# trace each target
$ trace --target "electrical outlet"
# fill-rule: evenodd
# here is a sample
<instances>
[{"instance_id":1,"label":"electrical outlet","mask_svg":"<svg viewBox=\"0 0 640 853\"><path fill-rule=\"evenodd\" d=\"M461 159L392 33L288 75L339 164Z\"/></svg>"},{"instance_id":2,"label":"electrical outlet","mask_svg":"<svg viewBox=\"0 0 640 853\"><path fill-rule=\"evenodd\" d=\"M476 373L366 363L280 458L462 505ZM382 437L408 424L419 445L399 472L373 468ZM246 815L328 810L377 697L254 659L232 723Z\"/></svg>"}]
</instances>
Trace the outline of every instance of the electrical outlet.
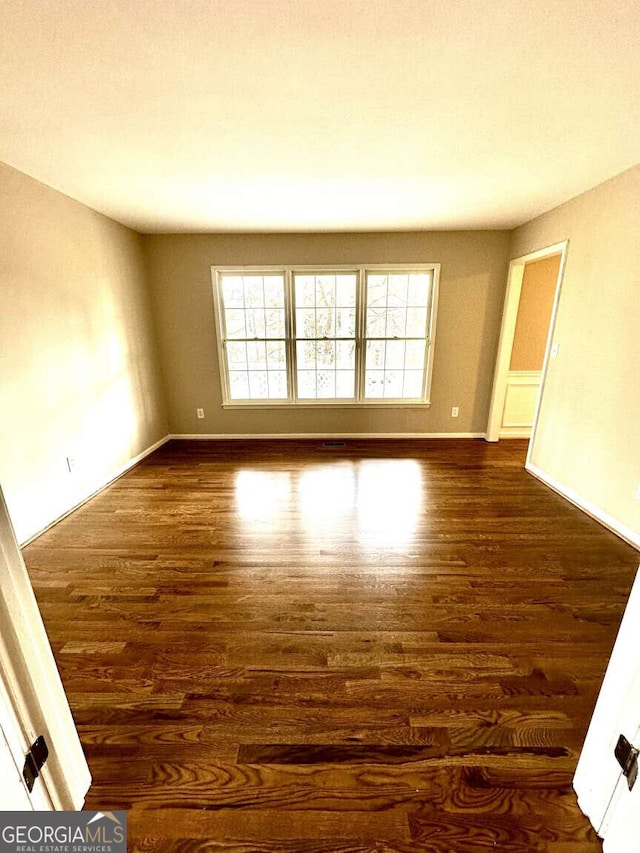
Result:
<instances>
[{"instance_id":1,"label":"electrical outlet","mask_svg":"<svg viewBox=\"0 0 640 853\"><path fill-rule=\"evenodd\" d=\"M202 408L197 408L196 410L197 418L199 419L203 419L204 417L204 409Z\"/></svg>"},{"instance_id":2,"label":"electrical outlet","mask_svg":"<svg viewBox=\"0 0 640 853\"><path fill-rule=\"evenodd\" d=\"M552 345L550 353L550 357L554 359L557 357L559 348L559 343L555 341Z\"/></svg>"},{"instance_id":3,"label":"electrical outlet","mask_svg":"<svg viewBox=\"0 0 640 853\"><path fill-rule=\"evenodd\" d=\"M458 406L454 406L451 410L451 418L455 418L459 417L459 408Z\"/></svg>"}]
</instances>

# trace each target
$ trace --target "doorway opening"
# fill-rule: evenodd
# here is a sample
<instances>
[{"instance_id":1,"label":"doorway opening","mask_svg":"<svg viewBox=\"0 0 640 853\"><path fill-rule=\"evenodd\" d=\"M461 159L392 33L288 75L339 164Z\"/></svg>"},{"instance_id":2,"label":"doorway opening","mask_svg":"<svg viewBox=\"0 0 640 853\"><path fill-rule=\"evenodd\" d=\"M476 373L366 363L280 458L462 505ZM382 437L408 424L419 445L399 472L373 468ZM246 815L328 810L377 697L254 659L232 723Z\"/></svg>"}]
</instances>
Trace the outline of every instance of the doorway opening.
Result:
<instances>
[{"instance_id":1,"label":"doorway opening","mask_svg":"<svg viewBox=\"0 0 640 853\"><path fill-rule=\"evenodd\" d=\"M529 453L533 442L549 359L553 357L553 333L568 245L566 241L515 259L510 263L486 437L487 441L497 441L503 438L529 438Z\"/></svg>"}]
</instances>

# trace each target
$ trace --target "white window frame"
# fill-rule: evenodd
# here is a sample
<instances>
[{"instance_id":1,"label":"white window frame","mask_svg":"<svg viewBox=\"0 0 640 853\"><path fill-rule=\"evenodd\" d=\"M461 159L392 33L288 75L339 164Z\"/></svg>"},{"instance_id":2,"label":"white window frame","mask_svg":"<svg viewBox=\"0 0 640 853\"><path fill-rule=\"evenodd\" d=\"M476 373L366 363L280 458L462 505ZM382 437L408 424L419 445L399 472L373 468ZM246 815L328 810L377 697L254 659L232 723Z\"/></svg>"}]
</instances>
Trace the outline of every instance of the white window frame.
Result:
<instances>
[{"instance_id":1,"label":"white window frame","mask_svg":"<svg viewBox=\"0 0 640 853\"><path fill-rule=\"evenodd\" d=\"M429 407L431 390L440 275L440 263L421 264L307 265L287 265L216 266L211 268L214 312L222 393L222 407L231 409L263 408L348 408ZM365 386L366 339L365 335L366 313L366 274L389 273L411 273L424 272L432 275L430 303L427 307L427 333L425 337L425 366L423 380L423 392L421 398L364 398ZM283 276L285 291L286 352L288 377L288 399L242 400L230 399L229 374L226 354L223 309L220 282L221 276L230 274L241 275L258 274ZM356 386L354 399L334 398L310 399L297 399L297 380L294 287L294 274L333 274L350 272L356 274Z\"/></svg>"}]
</instances>

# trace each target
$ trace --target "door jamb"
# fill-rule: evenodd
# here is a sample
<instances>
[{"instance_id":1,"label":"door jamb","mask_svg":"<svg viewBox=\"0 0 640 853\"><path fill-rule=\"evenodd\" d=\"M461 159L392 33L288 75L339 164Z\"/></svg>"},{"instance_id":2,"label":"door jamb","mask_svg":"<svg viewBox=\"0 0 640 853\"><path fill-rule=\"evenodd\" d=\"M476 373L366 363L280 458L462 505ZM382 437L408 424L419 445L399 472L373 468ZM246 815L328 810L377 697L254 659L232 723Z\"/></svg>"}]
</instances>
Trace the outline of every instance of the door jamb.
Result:
<instances>
[{"instance_id":1,"label":"door jamb","mask_svg":"<svg viewBox=\"0 0 640 853\"><path fill-rule=\"evenodd\" d=\"M546 376L547 368L567 254L569 240L561 242L514 259L510 261L502 318L486 434L486 441L497 442L500 437L500 429L507 391L507 377L514 338L519 304L525 268L525 264L557 254L561 255L557 281L554 296L537 399L529 444L532 448Z\"/></svg>"}]
</instances>

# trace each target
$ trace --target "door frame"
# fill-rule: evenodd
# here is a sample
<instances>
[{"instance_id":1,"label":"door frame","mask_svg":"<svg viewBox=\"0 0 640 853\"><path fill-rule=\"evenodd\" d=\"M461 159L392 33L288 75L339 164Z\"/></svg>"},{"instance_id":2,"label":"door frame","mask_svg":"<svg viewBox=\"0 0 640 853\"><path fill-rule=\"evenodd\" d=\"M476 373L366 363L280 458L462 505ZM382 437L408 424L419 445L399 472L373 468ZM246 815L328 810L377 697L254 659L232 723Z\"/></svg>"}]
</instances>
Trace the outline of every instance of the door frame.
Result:
<instances>
[{"instance_id":1,"label":"door frame","mask_svg":"<svg viewBox=\"0 0 640 853\"><path fill-rule=\"evenodd\" d=\"M509 367L514 340L518 310L526 264L560 253L560 262L551 313L543 364L540 376L540 387L537 397L530 437L529 448L532 448L545 383L550 349L553 336L569 241L567 240L524 255L510 261L496 361L486 434L486 441L497 442L500 438L500 428L505 404Z\"/></svg>"},{"instance_id":2,"label":"door frame","mask_svg":"<svg viewBox=\"0 0 640 853\"><path fill-rule=\"evenodd\" d=\"M577 766L573 782L579 806L601 838L605 839L618 803L628 795L627 783L614 756L614 749L619 735L623 734L637 745L636 736L640 714L640 660L636 653L640 640L640 567L636 574L589 726Z\"/></svg>"},{"instance_id":3,"label":"door frame","mask_svg":"<svg viewBox=\"0 0 640 853\"><path fill-rule=\"evenodd\" d=\"M4 674L0 671L0 749L5 748L5 760L9 756L12 767L7 778L2 778L3 790L3 799L0 807L7 808L7 804L11 804L10 810L50 811L53 807L45 782L37 780L30 792L23 776L23 769L30 744L19 719L8 691Z\"/></svg>"},{"instance_id":4,"label":"door frame","mask_svg":"<svg viewBox=\"0 0 640 853\"><path fill-rule=\"evenodd\" d=\"M54 810L81 810L91 781L91 777L33 590L0 487L0 678L19 724L26 744L31 744L40 734L45 736L49 749L49 756L35 784L43 785Z\"/></svg>"}]
</instances>

